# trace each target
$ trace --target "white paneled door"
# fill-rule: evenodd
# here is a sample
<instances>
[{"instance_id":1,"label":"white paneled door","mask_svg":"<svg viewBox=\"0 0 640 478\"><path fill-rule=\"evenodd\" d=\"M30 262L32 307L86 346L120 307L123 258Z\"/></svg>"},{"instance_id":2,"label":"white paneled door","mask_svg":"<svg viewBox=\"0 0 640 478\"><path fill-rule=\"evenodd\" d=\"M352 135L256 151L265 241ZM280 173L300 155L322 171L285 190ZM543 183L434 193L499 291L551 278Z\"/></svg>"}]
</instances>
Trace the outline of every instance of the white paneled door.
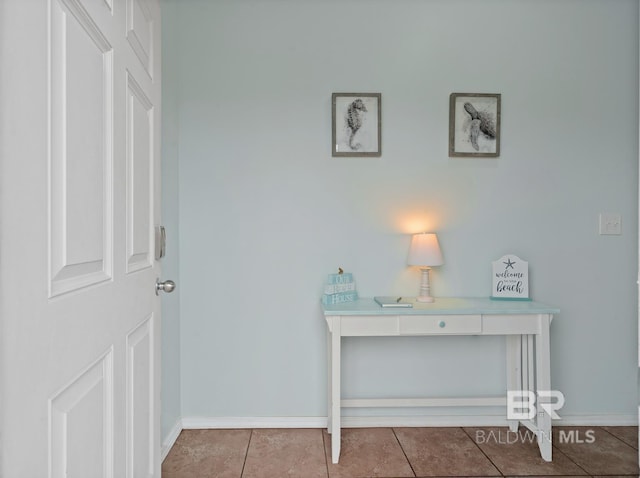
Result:
<instances>
[{"instance_id":1,"label":"white paneled door","mask_svg":"<svg viewBox=\"0 0 640 478\"><path fill-rule=\"evenodd\" d=\"M8 478L123 478L160 477L159 409L160 319L155 283L161 272L154 253L154 227L159 224L160 94L160 9L158 0L0 0L0 476Z\"/></svg>"}]
</instances>

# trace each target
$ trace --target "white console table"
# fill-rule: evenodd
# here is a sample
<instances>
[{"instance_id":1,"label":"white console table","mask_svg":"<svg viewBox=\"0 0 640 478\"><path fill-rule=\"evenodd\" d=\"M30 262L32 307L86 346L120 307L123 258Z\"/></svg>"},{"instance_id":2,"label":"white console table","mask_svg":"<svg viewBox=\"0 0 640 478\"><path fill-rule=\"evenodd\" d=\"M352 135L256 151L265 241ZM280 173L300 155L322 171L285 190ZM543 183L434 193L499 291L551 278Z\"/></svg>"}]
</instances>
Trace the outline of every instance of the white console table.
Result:
<instances>
[{"instance_id":1,"label":"white console table","mask_svg":"<svg viewBox=\"0 0 640 478\"><path fill-rule=\"evenodd\" d=\"M485 298L437 298L434 303L413 302L413 308L383 308L372 299L362 298L356 301L335 305L324 305L323 309L328 328L328 431L331 435L332 447L332 462L338 464L341 444L341 408L354 407L420 407L443 406L506 406L506 396L474 398L356 399L341 399L341 337L473 335L506 335L507 390L539 392L550 391L550 353L549 328L554 314L559 313L559 309L533 301L504 301ZM551 432L551 417L543 408L539 408L531 420L511 420L508 427L515 432L521 423L536 434L542 458L547 461L552 460Z\"/></svg>"}]
</instances>

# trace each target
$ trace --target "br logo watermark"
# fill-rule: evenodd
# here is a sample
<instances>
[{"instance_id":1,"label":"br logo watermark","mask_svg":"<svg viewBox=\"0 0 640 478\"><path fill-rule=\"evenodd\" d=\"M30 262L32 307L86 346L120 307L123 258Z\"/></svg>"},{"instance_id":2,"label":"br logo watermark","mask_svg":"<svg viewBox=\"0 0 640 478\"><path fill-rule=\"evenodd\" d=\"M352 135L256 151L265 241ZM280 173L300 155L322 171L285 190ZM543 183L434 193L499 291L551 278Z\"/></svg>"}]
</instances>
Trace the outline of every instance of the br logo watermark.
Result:
<instances>
[{"instance_id":1,"label":"br logo watermark","mask_svg":"<svg viewBox=\"0 0 640 478\"><path fill-rule=\"evenodd\" d=\"M536 416L536 412L541 413L545 412L553 419L560 419L560 416L555 412L563 407L565 400L563 393L557 390L543 391L538 391L537 395L532 391L507 391L507 419L512 420L528 420L532 419ZM539 407L543 411L538 411ZM536 400L538 404L536 408Z\"/></svg>"},{"instance_id":2,"label":"br logo watermark","mask_svg":"<svg viewBox=\"0 0 640 478\"><path fill-rule=\"evenodd\" d=\"M533 431L526 429L520 429L516 431L497 429L484 430L484 429L475 430L475 440L476 444L491 444L510 445L518 443L531 444L538 442L544 438L551 441L552 437L543 433L542 431ZM594 429L560 429L557 434L557 439L560 444L592 444L597 440Z\"/></svg>"},{"instance_id":3,"label":"br logo watermark","mask_svg":"<svg viewBox=\"0 0 640 478\"><path fill-rule=\"evenodd\" d=\"M534 419L537 414L542 416L546 413L551 419L561 419L557 412L565 405L565 398L562 392L555 390L535 392L534 391L507 391L507 419L521 421ZM531 443L545 439L551 441L552 437L541 430L532 431L528 429L515 431L491 430L476 430L475 441L479 444L492 442L498 444ZM591 429L568 429L564 427L557 432L558 443L585 444L595 443L596 438L595 431Z\"/></svg>"}]
</instances>

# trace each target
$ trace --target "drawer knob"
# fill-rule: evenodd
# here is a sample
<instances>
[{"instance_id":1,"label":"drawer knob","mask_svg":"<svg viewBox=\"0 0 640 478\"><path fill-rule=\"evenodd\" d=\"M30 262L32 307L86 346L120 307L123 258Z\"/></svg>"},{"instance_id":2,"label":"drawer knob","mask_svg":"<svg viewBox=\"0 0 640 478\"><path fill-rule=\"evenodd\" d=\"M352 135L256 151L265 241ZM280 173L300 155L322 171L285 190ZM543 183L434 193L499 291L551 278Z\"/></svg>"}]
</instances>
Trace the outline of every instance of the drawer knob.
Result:
<instances>
[{"instance_id":1,"label":"drawer knob","mask_svg":"<svg viewBox=\"0 0 640 478\"><path fill-rule=\"evenodd\" d=\"M446 325L445 321L440 321L439 324L438 324L440 328L444 328Z\"/></svg>"}]
</instances>

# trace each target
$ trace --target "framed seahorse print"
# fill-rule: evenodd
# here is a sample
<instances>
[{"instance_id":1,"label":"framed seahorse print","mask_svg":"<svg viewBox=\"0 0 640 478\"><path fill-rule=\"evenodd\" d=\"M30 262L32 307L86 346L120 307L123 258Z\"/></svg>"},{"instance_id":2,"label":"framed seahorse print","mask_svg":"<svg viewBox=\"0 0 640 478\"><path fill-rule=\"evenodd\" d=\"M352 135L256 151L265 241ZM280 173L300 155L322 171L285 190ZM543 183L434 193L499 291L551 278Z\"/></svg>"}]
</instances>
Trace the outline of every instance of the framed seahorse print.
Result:
<instances>
[{"instance_id":1,"label":"framed seahorse print","mask_svg":"<svg viewBox=\"0 0 640 478\"><path fill-rule=\"evenodd\" d=\"M449 157L498 157L500 153L500 130L501 108L501 94L494 94L451 93L450 98L449 139Z\"/></svg>"},{"instance_id":2,"label":"framed seahorse print","mask_svg":"<svg viewBox=\"0 0 640 478\"><path fill-rule=\"evenodd\" d=\"M381 157L381 93L332 93L332 157Z\"/></svg>"}]
</instances>

